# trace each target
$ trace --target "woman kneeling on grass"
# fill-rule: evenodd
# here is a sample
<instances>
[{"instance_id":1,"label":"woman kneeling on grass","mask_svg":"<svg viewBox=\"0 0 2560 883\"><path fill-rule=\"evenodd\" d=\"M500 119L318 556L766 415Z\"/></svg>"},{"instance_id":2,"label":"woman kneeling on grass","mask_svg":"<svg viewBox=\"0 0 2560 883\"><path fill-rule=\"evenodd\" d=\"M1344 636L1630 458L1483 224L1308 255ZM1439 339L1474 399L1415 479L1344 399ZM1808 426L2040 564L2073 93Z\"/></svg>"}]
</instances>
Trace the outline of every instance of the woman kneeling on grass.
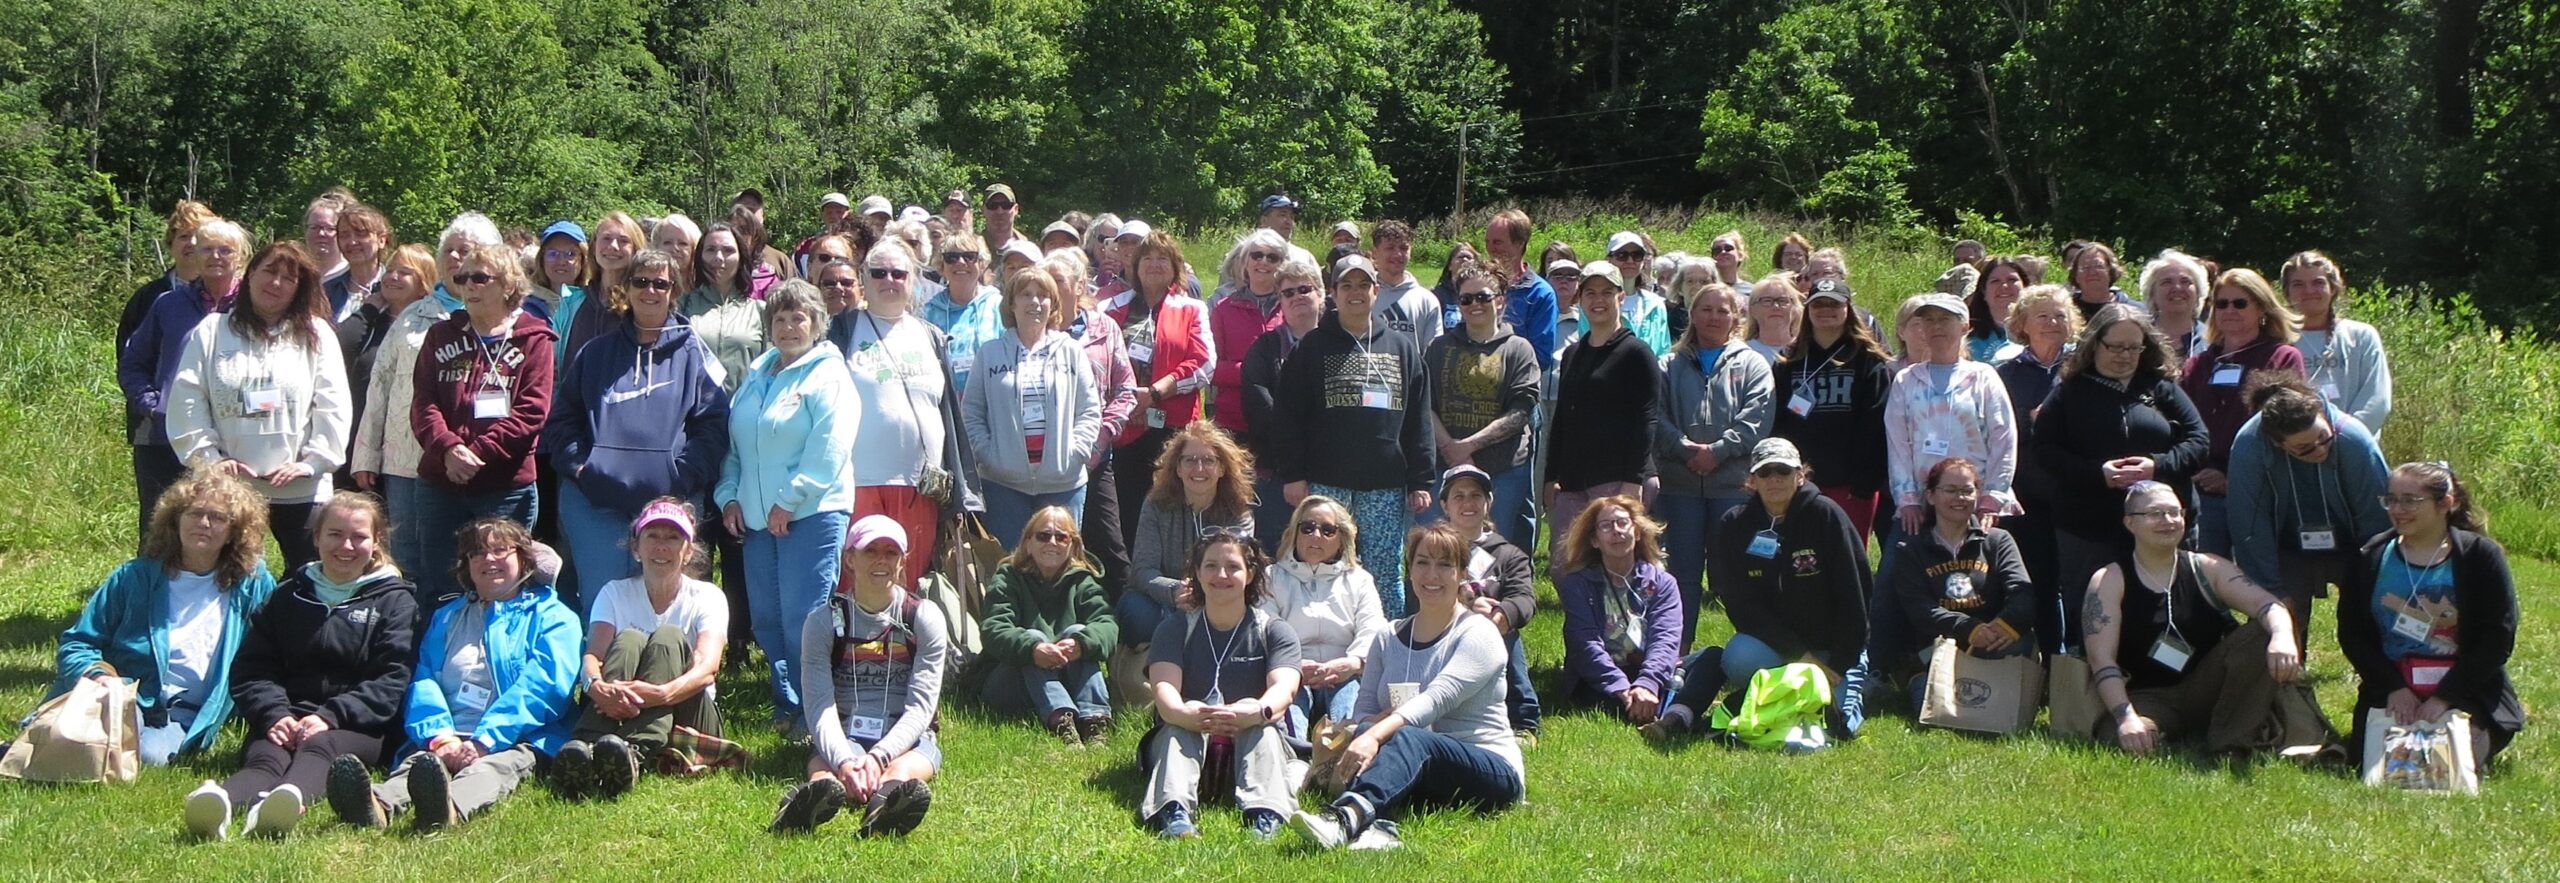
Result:
<instances>
[{"instance_id":1,"label":"woman kneeling on grass","mask_svg":"<svg viewBox=\"0 0 2560 883\"><path fill-rule=\"evenodd\" d=\"M715 681L726 646L731 611L719 587L686 574L702 557L691 508L674 497L660 497L645 505L633 525L631 542L641 575L607 582L592 601L581 667L587 701L570 740L560 748L553 770L554 788L567 798L618 798L636 783L644 759L672 753L669 768L691 770L743 763L743 754L732 744L721 740Z\"/></svg>"},{"instance_id":2,"label":"woman kneeling on grass","mask_svg":"<svg viewBox=\"0 0 2560 883\"><path fill-rule=\"evenodd\" d=\"M1414 590L1415 613L1376 637L1367 655L1357 710L1365 724L1343 751L1336 769L1349 783L1325 813L1297 813L1292 827L1320 848L1393 849L1399 842L1393 821L1385 819L1414 806L1462 806L1485 812L1507 808L1525 797L1525 769L1505 704L1505 669L1509 656L1500 627L1472 609L1468 565L1474 547L1453 528L1443 523L1414 530L1406 542L1408 583ZM1589 508L1584 517L1618 508L1605 499Z\"/></svg>"},{"instance_id":3,"label":"woman kneeling on grass","mask_svg":"<svg viewBox=\"0 0 2560 883\"><path fill-rule=\"evenodd\" d=\"M1118 628L1100 580L1100 568L1085 553L1076 515L1064 506L1048 506L1030 515L1016 551L994 575L981 625L992 669L981 697L989 705L1004 712L1035 711L1053 734L1070 747L1105 744L1114 724L1102 670L1103 658L1117 642Z\"/></svg>"},{"instance_id":4,"label":"woman kneeling on grass","mask_svg":"<svg viewBox=\"0 0 2560 883\"><path fill-rule=\"evenodd\" d=\"M409 685L405 729L415 751L379 785L371 781L363 757L339 754L329 771L328 796L333 810L347 824L376 829L414 806L412 825L421 832L440 829L476 815L509 794L529 776L540 756L555 753L571 732L572 690L578 670L578 619L555 595L549 576L536 570L536 546L525 525L493 516L467 524L457 536L458 577L472 591L437 610L420 642L416 675Z\"/></svg>"},{"instance_id":5,"label":"woman kneeling on grass","mask_svg":"<svg viewBox=\"0 0 2560 883\"><path fill-rule=\"evenodd\" d=\"M2394 527L2364 545L2358 568L2339 599L2338 626L2340 644L2359 681L2350 747L2362 751L2369 709L2385 709L2395 722L2441 721L2456 713L2469 715L2475 767L2484 774L2525 723L2526 714L2509 675L2519 619L2514 582L2503 547L2485 534L2486 516L2475 505L2465 484L2443 463L2407 463L2392 471L2382 503Z\"/></svg>"},{"instance_id":6,"label":"woman kneeling on grass","mask_svg":"<svg viewBox=\"0 0 2560 883\"><path fill-rule=\"evenodd\" d=\"M2248 579L2236 565L2222 558L2178 548L2187 535L2186 513L2171 487L2149 480L2130 487L2125 500L2125 524L2135 541L2133 550L2092 578L2082 616L2089 664L2108 716L2100 721L2097 739L2110 735L2130 754L2151 754L2172 737L2202 732L2207 750L2221 754L2240 754L2276 747L2264 735L2277 729L2278 690L2299 680L2304 670L2291 616L2280 600ZM2251 623L2239 626L2226 611L2253 611Z\"/></svg>"},{"instance_id":7,"label":"woman kneeling on grass","mask_svg":"<svg viewBox=\"0 0 2560 883\"><path fill-rule=\"evenodd\" d=\"M140 757L148 765L166 765L177 755L210 748L232 708L231 671L250 617L266 603L276 584L262 561L267 535L268 500L243 480L210 468L198 468L160 493L144 536L143 554L116 568L90 597L78 619L59 636L57 673L44 699L68 693L85 677L127 677L134 680L141 721Z\"/></svg>"},{"instance_id":8,"label":"woman kneeling on grass","mask_svg":"<svg viewBox=\"0 0 2560 883\"><path fill-rule=\"evenodd\" d=\"M319 511L314 537L319 559L286 577L273 600L253 616L235 661L232 695L249 730L239 770L219 784L209 781L188 796L183 819L197 837L226 838L234 811L248 811L241 834L285 835L301 820L307 801L321 794L333 759L342 753L375 759L398 729L400 707L416 656L414 587L392 563L387 551L389 526L381 501L369 494L340 490Z\"/></svg>"},{"instance_id":9,"label":"woman kneeling on grass","mask_svg":"<svg viewBox=\"0 0 2560 883\"><path fill-rule=\"evenodd\" d=\"M831 819L848 799L864 804L860 835L907 834L921 823L933 799L928 783L943 759L934 731L949 645L947 627L939 608L900 587L909 541L905 529L890 516L875 514L859 518L850 529L836 594L808 613L802 628L801 692L806 722L815 737L806 780L787 791L769 830L775 833L807 832Z\"/></svg>"},{"instance_id":10,"label":"woman kneeling on grass","mask_svg":"<svg viewBox=\"0 0 2560 883\"><path fill-rule=\"evenodd\" d=\"M1179 597L1181 609L1158 625L1148 653L1148 670L1158 723L1146 738L1139 761L1148 778L1139 811L1160 835L1171 840L1197 838L1196 811L1206 783L1231 782L1247 828L1260 839L1274 836L1293 806L1293 788L1286 768L1291 752L1273 723L1284 715L1299 686L1301 657L1297 635L1287 622L1259 610L1265 589L1265 558L1246 530L1213 532L1194 545L1189 570L1192 580Z\"/></svg>"}]
</instances>

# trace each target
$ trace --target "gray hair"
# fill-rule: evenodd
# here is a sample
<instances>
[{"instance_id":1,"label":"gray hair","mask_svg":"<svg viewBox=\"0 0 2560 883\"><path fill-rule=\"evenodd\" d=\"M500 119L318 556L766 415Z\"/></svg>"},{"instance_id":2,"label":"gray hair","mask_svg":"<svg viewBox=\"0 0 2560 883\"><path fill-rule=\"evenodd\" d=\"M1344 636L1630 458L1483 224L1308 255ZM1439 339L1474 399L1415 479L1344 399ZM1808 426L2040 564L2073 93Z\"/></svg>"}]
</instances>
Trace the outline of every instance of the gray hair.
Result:
<instances>
[{"instance_id":1,"label":"gray hair","mask_svg":"<svg viewBox=\"0 0 2560 883\"><path fill-rule=\"evenodd\" d=\"M809 317L822 335L831 318L826 308L823 296L816 286L807 280L795 278L776 284L767 294L765 328L769 335L774 319L786 313L797 312Z\"/></svg>"},{"instance_id":2,"label":"gray hair","mask_svg":"<svg viewBox=\"0 0 2560 883\"><path fill-rule=\"evenodd\" d=\"M504 240L497 226L488 216L476 211L466 211L457 215L437 237L436 242L439 249L456 236L461 236L468 243L485 246L503 246Z\"/></svg>"}]
</instances>

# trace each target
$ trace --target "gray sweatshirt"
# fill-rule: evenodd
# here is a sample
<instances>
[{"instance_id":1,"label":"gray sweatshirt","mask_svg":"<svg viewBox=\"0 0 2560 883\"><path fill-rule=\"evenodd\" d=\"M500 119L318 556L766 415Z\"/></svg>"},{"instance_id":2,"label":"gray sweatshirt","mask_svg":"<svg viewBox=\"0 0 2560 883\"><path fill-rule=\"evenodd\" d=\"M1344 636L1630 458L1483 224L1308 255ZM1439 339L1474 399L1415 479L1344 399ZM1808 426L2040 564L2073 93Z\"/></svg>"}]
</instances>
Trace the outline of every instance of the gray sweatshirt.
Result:
<instances>
[{"instance_id":1,"label":"gray sweatshirt","mask_svg":"<svg viewBox=\"0 0 2560 883\"><path fill-rule=\"evenodd\" d=\"M1376 638L1366 657L1355 714L1362 718L1388 710L1403 716L1408 725L1444 735L1497 755L1525 782L1525 767L1508 717L1504 671L1509 659L1506 641L1489 619L1467 612L1434 642L1417 648L1408 643L1413 619L1398 620ZM1390 707L1392 684L1415 684L1410 697Z\"/></svg>"},{"instance_id":2,"label":"gray sweatshirt","mask_svg":"<svg viewBox=\"0 0 2560 883\"><path fill-rule=\"evenodd\" d=\"M1026 349L1011 331L980 344L959 411L971 450L978 458L977 478L1027 494L1052 494L1070 490L1085 483L1101 424L1101 399L1086 352L1076 340L1053 330L1033 349ZM1034 428L1041 429L1043 455L1037 464L1029 459L1028 434Z\"/></svg>"},{"instance_id":3,"label":"gray sweatshirt","mask_svg":"<svg viewBox=\"0 0 2560 883\"><path fill-rule=\"evenodd\" d=\"M1211 528L1230 530L1248 537L1254 536L1254 520L1249 506L1229 521L1214 521L1180 503L1167 507L1149 499L1143 503L1136 533L1131 538L1132 551L1129 575L1129 587L1140 589L1153 601L1171 608L1186 575L1187 557L1202 531Z\"/></svg>"},{"instance_id":4,"label":"gray sweatshirt","mask_svg":"<svg viewBox=\"0 0 2560 883\"><path fill-rule=\"evenodd\" d=\"M1742 341L1729 341L1715 360L1712 379L1701 364L1714 353L1694 354L1677 349L1663 359L1663 379L1657 397L1658 420L1654 424L1654 459L1664 492L1687 496L1742 495L1751 449L1771 432L1774 422L1773 374L1766 360ZM1690 470L1684 442L1706 443L1718 459L1717 467L1704 476Z\"/></svg>"},{"instance_id":5,"label":"gray sweatshirt","mask_svg":"<svg viewBox=\"0 0 2560 883\"><path fill-rule=\"evenodd\" d=\"M805 719L814 737L814 752L831 768L852 760L867 749L892 759L916 746L935 720L949 646L946 624L939 607L929 602L917 603L912 622L897 623L908 594L899 588L887 608L875 614L856 603L847 605L854 615L843 631L850 636L844 659L836 657L835 603L823 603L810 611L802 626L803 648L799 672ZM856 729L866 730L876 721L878 736L854 737Z\"/></svg>"}]
</instances>

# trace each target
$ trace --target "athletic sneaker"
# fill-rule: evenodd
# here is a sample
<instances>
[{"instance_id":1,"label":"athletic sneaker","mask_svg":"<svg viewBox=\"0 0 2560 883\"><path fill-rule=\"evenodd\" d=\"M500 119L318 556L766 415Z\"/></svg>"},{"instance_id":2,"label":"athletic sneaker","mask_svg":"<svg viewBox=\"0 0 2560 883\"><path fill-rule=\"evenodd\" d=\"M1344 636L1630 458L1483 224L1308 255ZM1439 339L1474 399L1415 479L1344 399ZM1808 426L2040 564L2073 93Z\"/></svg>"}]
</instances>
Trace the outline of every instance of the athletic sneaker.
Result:
<instances>
[{"instance_id":1,"label":"athletic sneaker","mask_svg":"<svg viewBox=\"0 0 2560 883\"><path fill-rule=\"evenodd\" d=\"M201 839L218 840L228 839L231 817L231 800L227 792L215 781L208 779L185 797L182 818L188 831Z\"/></svg>"},{"instance_id":2,"label":"athletic sneaker","mask_svg":"<svg viewBox=\"0 0 2560 883\"><path fill-rule=\"evenodd\" d=\"M375 795L368 768L362 759L352 754L342 754L333 759L327 783L327 800L342 823L368 829L381 829L387 826L388 814Z\"/></svg>"},{"instance_id":3,"label":"athletic sneaker","mask_svg":"<svg viewBox=\"0 0 2560 883\"><path fill-rule=\"evenodd\" d=\"M846 800L846 793L839 780L829 777L805 781L788 789L768 830L777 834L809 832L833 818Z\"/></svg>"},{"instance_id":4,"label":"athletic sneaker","mask_svg":"<svg viewBox=\"0 0 2560 883\"><path fill-rule=\"evenodd\" d=\"M1061 709L1047 716L1047 725L1052 734L1066 746L1072 748L1083 748L1083 739L1079 732L1075 716L1071 709Z\"/></svg>"},{"instance_id":5,"label":"athletic sneaker","mask_svg":"<svg viewBox=\"0 0 2560 883\"><path fill-rule=\"evenodd\" d=\"M1115 729L1115 722L1112 714L1080 715L1076 720L1076 726L1081 735L1083 743L1088 746L1101 746L1108 742Z\"/></svg>"},{"instance_id":6,"label":"athletic sneaker","mask_svg":"<svg viewBox=\"0 0 2560 883\"><path fill-rule=\"evenodd\" d=\"M900 779L887 782L874 792L867 804L860 832L863 836L906 835L921 824L932 802L930 787L920 781Z\"/></svg>"},{"instance_id":7,"label":"athletic sneaker","mask_svg":"<svg viewBox=\"0 0 2560 883\"><path fill-rule=\"evenodd\" d=\"M1268 841L1274 838L1287 821L1279 811L1263 808L1252 808L1244 811L1243 822L1246 829L1255 839Z\"/></svg>"},{"instance_id":8,"label":"athletic sneaker","mask_svg":"<svg viewBox=\"0 0 2560 883\"><path fill-rule=\"evenodd\" d=\"M1691 726L1690 717L1675 710L1668 710L1653 722L1640 727L1640 734L1650 741L1667 741L1687 734Z\"/></svg>"},{"instance_id":9,"label":"athletic sneaker","mask_svg":"<svg viewBox=\"0 0 2560 883\"><path fill-rule=\"evenodd\" d=\"M1341 807L1332 807L1320 813L1301 811L1291 817L1290 826L1303 841L1320 850L1343 849L1354 837L1346 818L1346 810Z\"/></svg>"},{"instance_id":10,"label":"athletic sneaker","mask_svg":"<svg viewBox=\"0 0 2560 883\"><path fill-rule=\"evenodd\" d=\"M305 800L298 787L291 784L283 784L265 794L250 808L242 830L243 836L256 835L282 837L290 833L304 815Z\"/></svg>"},{"instance_id":11,"label":"athletic sneaker","mask_svg":"<svg viewBox=\"0 0 2560 883\"><path fill-rule=\"evenodd\" d=\"M594 746L582 740L571 740L562 745L552 760L552 786L557 795L566 800L582 800L598 791Z\"/></svg>"},{"instance_id":12,"label":"athletic sneaker","mask_svg":"<svg viewBox=\"0 0 2560 883\"><path fill-rule=\"evenodd\" d=\"M441 760L430 754L412 759L405 772L413 809L412 824L414 829L421 832L435 831L460 822L463 816L451 797L451 777Z\"/></svg>"},{"instance_id":13,"label":"athletic sneaker","mask_svg":"<svg viewBox=\"0 0 2560 883\"><path fill-rule=\"evenodd\" d=\"M1402 847L1400 836L1394 822L1387 820L1379 820L1364 831L1352 842L1350 849L1358 851L1379 851L1394 850Z\"/></svg>"},{"instance_id":14,"label":"athletic sneaker","mask_svg":"<svg viewBox=\"0 0 2560 883\"><path fill-rule=\"evenodd\" d=\"M597 740L593 747L593 765L597 794L605 800L617 799L634 787L640 775L640 752L618 736L607 735Z\"/></svg>"},{"instance_id":15,"label":"athletic sneaker","mask_svg":"<svg viewBox=\"0 0 2560 883\"><path fill-rule=\"evenodd\" d=\"M1152 819L1160 837L1167 839L1195 839L1200 835L1189 809L1178 803L1167 803Z\"/></svg>"}]
</instances>

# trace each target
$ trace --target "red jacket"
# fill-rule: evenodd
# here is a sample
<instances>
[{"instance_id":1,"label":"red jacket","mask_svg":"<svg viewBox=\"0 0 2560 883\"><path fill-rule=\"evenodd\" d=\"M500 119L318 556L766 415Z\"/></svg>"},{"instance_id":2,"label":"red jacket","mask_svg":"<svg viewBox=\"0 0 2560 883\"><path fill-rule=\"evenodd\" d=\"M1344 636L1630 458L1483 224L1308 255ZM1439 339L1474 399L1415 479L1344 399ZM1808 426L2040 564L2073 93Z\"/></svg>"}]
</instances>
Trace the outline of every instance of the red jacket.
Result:
<instances>
[{"instance_id":1,"label":"red jacket","mask_svg":"<svg viewBox=\"0 0 2560 883\"><path fill-rule=\"evenodd\" d=\"M1133 321L1134 292L1124 293L1106 304L1106 313L1121 326L1132 364L1145 363L1137 378L1142 387L1167 377L1175 378L1173 395L1157 403L1163 428L1181 428L1200 414L1199 390L1209 385L1216 353L1206 305L1196 298L1176 290L1157 302L1151 322ZM1120 434L1119 445L1133 442L1156 422L1152 415L1142 412L1133 416Z\"/></svg>"},{"instance_id":2,"label":"red jacket","mask_svg":"<svg viewBox=\"0 0 2560 883\"><path fill-rule=\"evenodd\" d=\"M513 328L501 340L484 345L470 328L468 312L458 311L428 330L415 367L411 425L423 445L418 477L441 489L471 495L526 486L535 480L534 452L551 407L556 334L545 320L520 310ZM449 479L444 459L454 447L466 447L484 462L471 481L457 484ZM476 397L483 391L504 394L504 413L491 417L476 416Z\"/></svg>"},{"instance_id":3,"label":"red jacket","mask_svg":"<svg viewBox=\"0 0 2560 883\"><path fill-rule=\"evenodd\" d=\"M1260 336L1284 323L1278 308L1278 297L1273 297L1273 308L1268 315L1263 314L1249 290L1238 289L1211 306L1210 324L1216 355L1213 383L1216 392L1215 419L1223 427L1240 435L1248 429L1244 403L1242 369L1246 352Z\"/></svg>"}]
</instances>

